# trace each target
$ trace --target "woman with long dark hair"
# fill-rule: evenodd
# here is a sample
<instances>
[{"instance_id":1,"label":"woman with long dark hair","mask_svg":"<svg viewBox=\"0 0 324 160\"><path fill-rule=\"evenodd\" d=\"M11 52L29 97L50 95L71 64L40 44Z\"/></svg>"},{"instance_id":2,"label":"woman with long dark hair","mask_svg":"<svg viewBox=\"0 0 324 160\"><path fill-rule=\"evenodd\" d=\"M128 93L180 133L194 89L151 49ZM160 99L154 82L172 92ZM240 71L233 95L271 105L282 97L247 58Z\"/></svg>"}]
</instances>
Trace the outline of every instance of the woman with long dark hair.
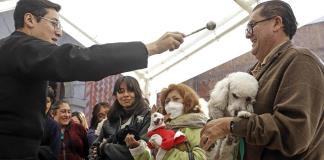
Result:
<instances>
[{"instance_id":1,"label":"woman with long dark hair","mask_svg":"<svg viewBox=\"0 0 324 160\"><path fill-rule=\"evenodd\" d=\"M129 76L123 76L118 79L115 84L113 94L116 99L108 113L108 119L104 123L100 134L97 140L93 145L95 146L97 143L97 150L101 159L106 159L110 160L114 159L123 160L129 160L133 158L124 140L127 134L132 135L138 140L141 139L146 140L146 135L150 122L150 109L148 105L145 101L142 94L138 81L134 78ZM90 151L93 153L94 148Z\"/></svg>"},{"instance_id":2,"label":"woman with long dark hair","mask_svg":"<svg viewBox=\"0 0 324 160\"><path fill-rule=\"evenodd\" d=\"M109 103L105 102L98 102L93 108L91 121L90 119L90 125L89 129L87 133L88 140L90 145L98 138L98 135L96 134L96 130L99 123L105 119L107 118L107 114L110 108L110 107Z\"/></svg>"}]
</instances>

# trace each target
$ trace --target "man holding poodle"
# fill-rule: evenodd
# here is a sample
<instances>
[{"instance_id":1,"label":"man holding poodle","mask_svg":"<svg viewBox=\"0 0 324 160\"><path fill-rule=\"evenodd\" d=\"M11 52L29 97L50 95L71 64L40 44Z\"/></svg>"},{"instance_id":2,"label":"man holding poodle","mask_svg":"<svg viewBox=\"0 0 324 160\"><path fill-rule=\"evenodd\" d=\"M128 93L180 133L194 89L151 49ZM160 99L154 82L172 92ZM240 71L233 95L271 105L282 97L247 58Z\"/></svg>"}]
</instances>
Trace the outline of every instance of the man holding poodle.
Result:
<instances>
[{"instance_id":1,"label":"man holding poodle","mask_svg":"<svg viewBox=\"0 0 324 160\"><path fill-rule=\"evenodd\" d=\"M241 137L245 139L244 156L240 159L257 160L261 159L266 160L303 159L305 160L324 159L324 121L323 117L324 103L324 66L322 61L309 50L304 48L298 47L292 44L291 40L295 33L297 28L297 23L293 12L289 4L282 1L275 0L258 4L254 9L251 15L246 31L246 37L252 41L252 48L251 53L257 58L258 62L251 68L250 72L259 82L259 90L254 107L255 115L247 119L227 117L213 120L208 123L201 132L201 146L207 151L217 139L222 138L229 134Z\"/></svg>"}]
</instances>

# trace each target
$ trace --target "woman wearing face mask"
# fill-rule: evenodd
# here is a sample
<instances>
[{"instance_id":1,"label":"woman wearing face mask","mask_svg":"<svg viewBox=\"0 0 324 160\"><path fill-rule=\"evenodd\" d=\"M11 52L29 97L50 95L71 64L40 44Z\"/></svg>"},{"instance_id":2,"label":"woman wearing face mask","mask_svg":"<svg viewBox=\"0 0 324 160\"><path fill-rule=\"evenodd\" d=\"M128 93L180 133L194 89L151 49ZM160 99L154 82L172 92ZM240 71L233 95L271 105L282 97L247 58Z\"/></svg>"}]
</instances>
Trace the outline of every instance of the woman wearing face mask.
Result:
<instances>
[{"instance_id":1,"label":"woman wearing face mask","mask_svg":"<svg viewBox=\"0 0 324 160\"><path fill-rule=\"evenodd\" d=\"M138 140L141 139L146 139L146 135L150 122L150 109L148 105L143 98L141 90L139 84L135 78L128 76L118 78L115 84L113 94L116 99L108 113L108 118L104 123L100 134L97 140L95 141L90 150L90 155L89 159L99 159L98 156L102 159L107 160L129 160L133 159L133 158L127 146L124 141L127 134L133 137Z\"/></svg>"},{"instance_id":2,"label":"woman wearing face mask","mask_svg":"<svg viewBox=\"0 0 324 160\"><path fill-rule=\"evenodd\" d=\"M197 94L191 88L186 85L182 84L171 84L168 88L164 89L161 94L161 99L162 111L164 115L168 115L169 118L166 123L168 129L179 130L186 136L187 140L185 147L184 145L177 146L166 152L164 156L160 159L166 160L171 159L198 160L205 160L206 158L205 151L199 147L200 139L200 132L207 120L207 117L202 113L201 108L199 104L199 98ZM140 144L136 147L130 149L131 152L134 158L139 160L144 159L149 159L151 160L156 159L151 155L146 143L144 141L140 141Z\"/></svg>"}]
</instances>

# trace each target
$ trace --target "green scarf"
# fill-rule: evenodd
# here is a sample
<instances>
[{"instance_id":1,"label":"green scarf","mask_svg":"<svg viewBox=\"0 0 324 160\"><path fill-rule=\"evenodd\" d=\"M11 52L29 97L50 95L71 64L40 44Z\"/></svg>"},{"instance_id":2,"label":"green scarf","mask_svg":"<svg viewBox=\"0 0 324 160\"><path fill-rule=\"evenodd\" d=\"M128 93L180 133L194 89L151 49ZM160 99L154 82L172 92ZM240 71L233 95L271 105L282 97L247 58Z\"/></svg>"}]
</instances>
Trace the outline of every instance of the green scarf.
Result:
<instances>
[{"instance_id":1,"label":"green scarf","mask_svg":"<svg viewBox=\"0 0 324 160\"><path fill-rule=\"evenodd\" d=\"M208 119L203 113L187 113L189 114L184 114L176 118L171 120L171 121L166 123L167 128L173 129L180 128L187 128L185 127L192 128L202 128L206 123Z\"/></svg>"}]
</instances>

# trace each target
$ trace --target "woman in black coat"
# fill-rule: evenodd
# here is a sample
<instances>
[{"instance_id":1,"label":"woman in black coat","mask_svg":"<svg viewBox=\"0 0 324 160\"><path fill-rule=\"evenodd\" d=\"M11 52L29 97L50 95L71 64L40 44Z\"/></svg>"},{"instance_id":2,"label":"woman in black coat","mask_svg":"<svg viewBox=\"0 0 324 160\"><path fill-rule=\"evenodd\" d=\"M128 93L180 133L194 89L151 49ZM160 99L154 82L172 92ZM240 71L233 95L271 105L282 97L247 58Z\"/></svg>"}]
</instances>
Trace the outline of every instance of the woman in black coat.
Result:
<instances>
[{"instance_id":1,"label":"woman in black coat","mask_svg":"<svg viewBox=\"0 0 324 160\"><path fill-rule=\"evenodd\" d=\"M110 160L114 159L123 160L129 160L134 159L129 151L129 150L124 141L127 134L133 134L137 140L142 139L146 140L146 135L148 128L150 124L150 109L148 105L145 101L142 94L138 81L134 78L129 76L125 76L119 78L116 82L114 88L113 94L116 99L108 113L108 119L104 122L103 127L97 141L93 146L91 151L93 154L95 149L98 153L98 156L102 159ZM94 158L94 156L89 158Z\"/></svg>"}]
</instances>

